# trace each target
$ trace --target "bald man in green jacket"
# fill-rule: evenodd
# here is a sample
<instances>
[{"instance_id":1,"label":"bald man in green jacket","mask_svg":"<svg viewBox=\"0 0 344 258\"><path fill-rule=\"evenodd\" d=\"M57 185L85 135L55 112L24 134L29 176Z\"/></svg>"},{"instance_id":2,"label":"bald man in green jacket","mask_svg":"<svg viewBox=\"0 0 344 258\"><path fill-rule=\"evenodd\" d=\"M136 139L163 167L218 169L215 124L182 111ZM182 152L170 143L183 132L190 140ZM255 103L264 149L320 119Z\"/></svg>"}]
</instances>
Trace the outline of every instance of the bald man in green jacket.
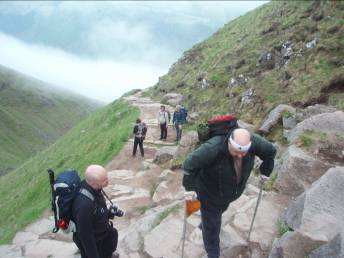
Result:
<instances>
[{"instance_id":1,"label":"bald man in green jacket","mask_svg":"<svg viewBox=\"0 0 344 258\"><path fill-rule=\"evenodd\" d=\"M271 173L274 167L274 159L276 154L276 150L272 143L269 142L258 135L252 134L244 129L239 128L234 130L229 137L224 135L214 136L203 144L189 155L184 162L182 167L184 171L183 185L187 191L195 191L201 203L202 232L205 249L209 258L218 258L220 254L219 241L220 243L219 235L221 227L221 220L222 214L228 207L230 203L240 197L244 190L248 179L254 166L255 155L263 161L260 167L260 171L263 179L266 180Z\"/></svg>"}]
</instances>

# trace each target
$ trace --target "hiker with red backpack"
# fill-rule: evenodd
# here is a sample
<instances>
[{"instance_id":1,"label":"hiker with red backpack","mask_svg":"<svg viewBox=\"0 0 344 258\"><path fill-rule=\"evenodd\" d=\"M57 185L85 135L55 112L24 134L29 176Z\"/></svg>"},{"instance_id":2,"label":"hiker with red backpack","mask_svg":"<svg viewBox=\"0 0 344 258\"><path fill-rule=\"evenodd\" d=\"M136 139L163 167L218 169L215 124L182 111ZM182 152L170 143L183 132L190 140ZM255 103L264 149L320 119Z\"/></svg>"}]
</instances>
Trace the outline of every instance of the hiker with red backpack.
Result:
<instances>
[{"instance_id":1,"label":"hiker with red backpack","mask_svg":"<svg viewBox=\"0 0 344 258\"><path fill-rule=\"evenodd\" d=\"M147 127L145 123L140 120L142 119L138 118L136 121L136 123L133 129L134 139L134 143L132 156L134 157L136 156L137 146L139 145L141 156L144 157L143 141L144 141L147 131Z\"/></svg>"},{"instance_id":2,"label":"hiker with red backpack","mask_svg":"<svg viewBox=\"0 0 344 258\"><path fill-rule=\"evenodd\" d=\"M182 166L184 172L183 181L183 185L187 191L193 191L193 195L197 194L197 197L200 202L201 218L201 223L200 227L202 231L204 245L208 258L218 258L220 254L219 240L222 213L227 210L229 204L241 196L245 188L247 181L254 166L254 160L256 155L263 161L260 167L261 177L264 181L269 177L274 167L274 158L276 153L276 149L272 144L256 134L252 134L245 129L238 128L236 117L229 115L215 116L204 126L199 129L199 138L203 143L198 148L188 155Z\"/></svg>"}]
</instances>

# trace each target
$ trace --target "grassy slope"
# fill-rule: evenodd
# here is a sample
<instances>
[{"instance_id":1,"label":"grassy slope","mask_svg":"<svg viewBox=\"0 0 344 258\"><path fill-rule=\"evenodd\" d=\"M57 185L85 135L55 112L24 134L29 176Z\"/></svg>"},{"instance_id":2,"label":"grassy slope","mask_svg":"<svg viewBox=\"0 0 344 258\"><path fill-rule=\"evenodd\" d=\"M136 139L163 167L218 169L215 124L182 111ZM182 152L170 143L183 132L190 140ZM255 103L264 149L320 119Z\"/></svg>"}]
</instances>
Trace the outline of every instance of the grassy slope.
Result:
<instances>
[{"instance_id":1,"label":"grassy slope","mask_svg":"<svg viewBox=\"0 0 344 258\"><path fill-rule=\"evenodd\" d=\"M100 105L92 100L73 94L67 94L40 81L18 73L4 67L0 65L0 147L0 175L17 167L27 159L50 144L76 124L100 106Z\"/></svg>"},{"instance_id":2,"label":"grassy slope","mask_svg":"<svg viewBox=\"0 0 344 258\"><path fill-rule=\"evenodd\" d=\"M311 2L292 1L286 2L277 1L269 3L234 20L227 24L212 36L184 53L183 57L169 69L169 73L160 78L159 82L149 90L146 94L158 99L168 92L179 92L186 97L185 104L190 110L201 113L201 118L206 118L215 113L233 112L243 119L257 125L268 112L279 103L288 103L301 106L321 102L322 89L329 93L328 103L344 109L344 95L343 91L344 71L343 62L338 65L338 61L344 59L343 43L344 39L344 11L344 2L338 2L322 1L318 7ZM286 66L269 70L263 70L258 64L259 55L264 51L273 51L288 40L292 42L294 52L302 51L302 56L294 55ZM236 77L241 74L250 79L246 85L229 89L227 85L231 78ZM241 100L241 94L248 89L254 89L254 103L240 108ZM211 86L206 89L201 89L196 78L199 73L206 73L206 78ZM336 78L341 82L340 90L328 90L324 89ZM304 44L316 38L320 41L314 49L307 49ZM281 79L286 71L293 76L291 80L285 82ZM275 29L265 35L261 32L269 28L275 23ZM324 18L316 22L311 16L322 14ZM328 30L336 27L338 31L332 32ZM238 65L241 60L246 60L242 66Z\"/></svg>"},{"instance_id":3,"label":"grassy slope","mask_svg":"<svg viewBox=\"0 0 344 258\"><path fill-rule=\"evenodd\" d=\"M13 237L14 233L29 223L38 218L49 205L50 191L46 169L51 168L58 171L68 168L73 168L78 170L80 174L85 169L87 165L94 163L103 165L120 150L131 133L132 125L139 113L138 109L129 106L123 100L119 100L97 111L71 129L55 143L26 162L22 166L0 178L0 244L6 243Z\"/></svg>"}]
</instances>

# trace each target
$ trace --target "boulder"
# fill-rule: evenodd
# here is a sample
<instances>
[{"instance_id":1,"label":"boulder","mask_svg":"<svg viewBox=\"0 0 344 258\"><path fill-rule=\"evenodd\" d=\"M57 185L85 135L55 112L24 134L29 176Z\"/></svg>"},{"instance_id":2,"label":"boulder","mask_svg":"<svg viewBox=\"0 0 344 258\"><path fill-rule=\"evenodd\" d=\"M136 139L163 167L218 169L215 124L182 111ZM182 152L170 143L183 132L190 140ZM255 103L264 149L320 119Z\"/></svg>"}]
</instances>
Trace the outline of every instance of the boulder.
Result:
<instances>
[{"instance_id":1,"label":"boulder","mask_svg":"<svg viewBox=\"0 0 344 258\"><path fill-rule=\"evenodd\" d=\"M246 85L247 81L248 83L249 78L244 76L245 75L241 74L236 77L233 77L229 80L228 85L229 88L233 88L234 87Z\"/></svg>"},{"instance_id":2,"label":"boulder","mask_svg":"<svg viewBox=\"0 0 344 258\"><path fill-rule=\"evenodd\" d=\"M171 200L173 199L173 195L172 192L169 187L169 182L167 181L163 181L158 185L152 198L155 203L157 203L166 200Z\"/></svg>"},{"instance_id":3,"label":"boulder","mask_svg":"<svg viewBox=\"0 0 344 258\"><path fill-rule=\"evenodd\" d=\"M241 128L243 128L251 132L254 132L254 125L247 123L241 120L236 121L238 122L238 126Z\"/></svg>"},{"instance_id":4,"label":"boulder","mask_svg":"<svg viewBox=\"0 0 344 258\"><path fill-rule=\"evenodd\" d=\"M153 162L160 165L161 164L165 163L170 160L173 159L176 154L177 150L178 147L174 146L165 146L159 149L158 150L155 155Z\"/></svg>"},{"instance_id":5,"label":"boulder","mask_svg":"<svg viewBox=\"0 0 344 258\"><path fill-rule=\"evenodd\" d=\"M109 180L113 179L128 180L133 178L134 176L134 172L130 170L113 170L108 172L108 176Z\"/></svg>"},{"instance_id":6,"label":"boulder","mask_svg":"<svg viewBox=\"0 0 344 258\"><path fill-rule=\"evenodd\" d=\"M241 237L239 235L230 225L226 225L221 229L220 238L221 257L231 258L244 257L248 257L248 243Z\"/></svg>"},{"instance_id":7,"label":"boulder","mask_svg":"<svg viewBox=\"0 0 344 258\"><path fill-rule=\"evenodd\" d=\"M272 249L270 253L269 258L274 258L283 257L287 258L300 257L309 257L309 254L320 246L328 243L334 239L339 233L337 226L336 228L337 223L336 219L330 215L322 214L317 214L311 218L304 224L298 229L294 231L289 231L283 235L280 239L274 242Z\"/></svg>"},{"instance_id":8,"label":"boulder","mask_svg":"<svg viewBox=\"0 0 344 258\"><path fill-rule=\"evenodd\" d=\"M15 236L12 241L13 244L19 246L23 245L28 242L36 240L39 238L39 235L35 234L31 232L27 232L23 231L22 232L18 232Z\"/></svg>"},{"instance_id":9,"label":"boulder","mask_svg":"<svg viewBox=\"0 0 344 258\"><path fill-rule=\"evenodd\" d=\"M120 207L120 208L125 210L134 209L135 207L148 205L151 201L150 193L148 190L140 188L136 188L128 195L123 195L119 197L112 199L113 202L117 203Z\"/></svg>"},{"instance_id":10,"label":"boulder","mask_svg":"<svg viewBox=\"0 0 344 258\"><path fill-rule=\"evenodd\" d=\"M180 251L181 253L180 244L180 240L182 235L183 225L183 221L180 219L172 215L170 215L165 219L158 225L149 233L144 237L144 251L151 257L155 258L164 257L175 258L180 257Z\"/></svg>"},{"instance_id":11,"label":"boulder","mask_svg":"<svg viewBox=\"0 0 344 258\"><path fill-rule=\"evenodd\" d=\"M265 70L270 70L274 68L275 66L275 59L272 53L270 52L262 52L259 57L258 62L261 67Z\"/></svg>"},{"instance_id":12,"label":"boulder","mask_svg":"<svg viewBox=\"0 0 344 258\"><path fill-rule=\"evenodd\" d=\"M293 143L298 138L300 134L304 133L306 131L314 131L327 133L331 132L336 133L344 133L344 111L337 111L332 113L325 113L312 116L305 120L297 124L296 127L291 130L288 136L288 140Z\"/></svg>"},{"instance_id":13,"label":"boulder","mask_svg":"<svg viewBox=\"0 0 344 258\"><path fill-rule=\"evenodd\" d=\"M168 93L166 94L165 94L162 98L161 102L168 103L170 105L175 106L181 104L184 99L183 95L176 93Z\"/></svg>"},{"instance_id":14,"label":"boulder","mask_svg":"<svg viewBox=\"0 0 344 258\"><path fill-rule=\"evenodd\" d=\"M26 227L24 231L33 233L33 234L37 235L41 235L48 232L51 232L54 227L54 221L50 220L47 218L42 218L44 219L39 219L39 220L33 223Z\"/></svg>"},{"instance_id":15,"label":"boulder","mask_svg":"<svg viewBox=\"0 0 344 258\"><path fill-rule=\"evenodd\" d=\"M194 121L198 120L199 116L200 116L199 113L195 112L194 112L190 114L189 113L188 118L190 122L194 122Z\"/></svg>"},{"instance_id":16,"label":"boulder","mask_svg":"<svg viewBox=\"0 0 344 258\"><path fill-rule=\"evenodd\" d=\"M295 117L295 115L292 115L288 116L282 116L282 120L283 128L289 130L295 127L297 123L297 121Z\"/></svg>"},{"instance_id":17,"label":"boulder","mask_svg":"<svg viewBox=\"0 0 344 258\"><path fill-rule=\"evenodd\" d=\"M197 145L198 141L198 135L196 131L189 131L184 134L183 134L178 147L177 151L176 156L184 156L194 149Z\"/></svg>"},{"instance_id":18,"label":"boulder","mask_svg":"<svg viewBox=\"0 0 344 258\"><path fill-rule=\"evenodd\" d=\"M282 104L280 104L269 113L269 114L264 120L260 128L259 127L259 131L265 133L269 133L272 128L278 123L281 121L282 117L284 112L287 112L291 114L295 114L296 110L292 107L288 105Z\"/></svg>"},{"instance_id":19,"label":"boulder","mask_svg":"<svg viewBox=\"0 0 344 258\"><path fill-rule=\"evenodd\" d=\"M297 196L305 190L310 187L312 183L322 176L331 165L323 162L312 157L307 154L302 150L294 145L291 145L285 152L282 157L281 165L278 167L277 172L278 170L277 178L273 186L278 189L282 193L293 196Z\"/></svg>"},{"instance_id":20,"label":"boulder","mask_svg":"<svg viewBox=\"0 0 344 258\"><path fill-rule=\"evenodd\" d=\"M30 242L25 245L25 256L30 257L51 257L70 258L74 258L74 256L78 251L78 250L77 246L73 243L68 243L60 241L45 239L40 239Z\"/></svg>"},{"instance_id":21,"label":"boulder","mask_svg":"<svg viewBox=\"0 0 344 258\"><path fill-rule=\"evenodd\" d=\"M321 224L322 223L318 218L317 223L321 225L317 227L317 234L322 236L322 238L329 242L326 244L313 251L311 257L344 257L344 197L343 193L344 185L344 167L336 167L330 169L318 180L312 184L311 188L296 198L296 200L290 204L283 217L288 226L295 230L299 229L304 230L305 228L312 229L309 225L314 221L314 216L322 216L327 219L321 219L324 221L331 221L333 217L337 222ZM338 229L340 236L333 237L330 233L336 234ZM328 255L321 256L321 254L326 254Z\"/></svg>"},{"instance_id":22,"label":"boulder","mask_svg":"<svg viewBox=\"0 0 344 258\"><path fill-rule=\"evenodd\" d=\"M0 245L0 257L3 258L21 258L25 256L22 256L22 251L20 247L13 245Z\"/></svg>"},{"instance_id":23,"label":"boulder","mask_svg":"<svg viewBox=\"0 0 344 258\"><path fill-rule=\"evenodd\" d=\"M174 175L174 172L172 170L168 169L164 170L163 170L159 176L159 179L163 179L164 180L169 178Z\"/></svg>"},{"instance_id":24,"label":"boulder","mask_svg":"<svg viewBox=\"0 0 344 258\"><path fill-rule=\"evenodd\" d=\"M241 94L241 103L240 107L242 107L246 105L251 104L253 101L253 93L254 93L253 89L249 89L245 91Z\"/></svg>"},{"instance_id":25,"label":"boulder","mask_svg":"<svg viewBox=\"0 0 344 258\"><path fill-rule=\"evenodd\" d=\"M250 242L258 246L261 250L266 251L270 250L273 240L277 233L277 229L276 222L280 215L284 207L279 202L271 193L270 195L262 198L259 206L257 212L250 238ZM236 230L240 231L245 236L247 236L250 226L253 215L255 209L257 198L252 198L241 207L237 209L232 224Z\"/></svg>"},{"instance_id":26,"label":"boulder","mask_svg":"<svg viewBox=\"0 0 344 258\"><path fill-rule=\"evenodd\" d=\"M338 111L335 107L320 104L316 104L316 105L306 107L305 109L299 110L297 111L296 116L297 121L300 122L311 117L315 115L326 113L332 113Z\"/></svg>"}]
</instances>

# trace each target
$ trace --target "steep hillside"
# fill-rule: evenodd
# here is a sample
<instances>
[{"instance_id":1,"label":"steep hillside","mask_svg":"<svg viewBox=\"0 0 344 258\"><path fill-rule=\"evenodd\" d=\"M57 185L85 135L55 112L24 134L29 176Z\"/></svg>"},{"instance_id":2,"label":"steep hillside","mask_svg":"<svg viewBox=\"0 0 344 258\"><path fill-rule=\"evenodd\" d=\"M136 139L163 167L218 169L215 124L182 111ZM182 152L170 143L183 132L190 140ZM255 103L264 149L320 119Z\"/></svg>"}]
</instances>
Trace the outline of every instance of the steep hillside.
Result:
<instances>
[{"instance_id":1,"label":"steep hillside","mask_svg":"<svg viewBox=\"0 0 344 258\"><path fill-rule=\"evenodd\" d=\"M159 82L145 94L160 100L164 94L172 92L180 93L185 97L183 102L190 111L198 112L201 118L205 118L215 113L233 112L246 121L257 125L263 116L279 103L288 103L297 107L303 107L316 103L324 103L333 105L340 109L344 109L344 22L344 2L338 1L291 1L287 2L273 1L230 22L206 40L196 45L185 53L170 69L168 73L160 78Z\"/></svg>"},{"instance_id":2,"label":"steep hillside","mask_svg":"<svg viewBox=\"0 0 344 258\"><path fill-rule=\"evenodd\" d=\"M81 175L87 165L94 163L103 165L120 150L131 133L132 125L138 115L138 109L132 107L120 100L119 100L97 111L78 124L48 148L36 155L12 172L0 177L0 243L8 242L16 231L39 217L49 204L50 188L46 168L52 168L58 171L68 168L73 168L79 171Z\"/></svg>"},{"instance_id":3,"label":"steep hillside","mask_svg":"<svg viewBox=\"0 0 344 258\"><path fill-rule=\"evenodd\" d=\"M78 95L64 92L45 83L21 74L0 65L0 161L0 175L4 174L14 169L38 151L43 149L69 130L75 124L95 110L101 104L94 101Z\"/></svg>"}]
</instances>

